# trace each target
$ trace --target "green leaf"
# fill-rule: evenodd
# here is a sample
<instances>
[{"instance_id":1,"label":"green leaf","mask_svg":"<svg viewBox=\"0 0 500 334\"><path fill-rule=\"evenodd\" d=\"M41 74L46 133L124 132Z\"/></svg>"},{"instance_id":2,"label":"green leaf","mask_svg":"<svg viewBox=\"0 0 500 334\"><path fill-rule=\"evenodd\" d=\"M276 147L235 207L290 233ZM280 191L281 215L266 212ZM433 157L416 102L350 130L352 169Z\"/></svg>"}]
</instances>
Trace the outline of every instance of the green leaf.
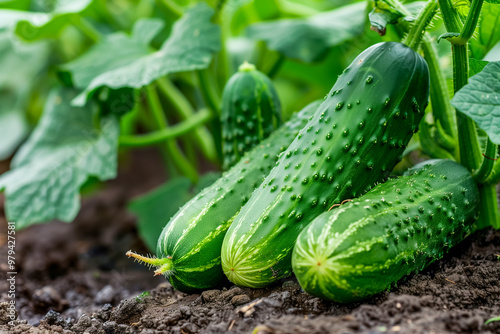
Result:
<instances>
[{"instance_id":1,"label":"green leaf","mask_svg":"<svg viewBox=\"0 0 500 334\"><path fill-rule=\"evenodd\" d=\"M500 0L485 0L486 3L496 4L500 4Z\"/></svg>"},{"instance_id":2,"label":"green leaf","mask_svg":"<svg viewBox=\"0 0 500 334\"><path fill-rule=\"evenodd\" d=\"M365 12L366 4L363 2L345 6L334 10L318 14L305 19L288 19L252 24L247 30L247 36L253 39L266 41L268 49L277 51L290 58L297 59L307 62L312 62L320 60L326 53L330 47L338 45L359 35L363 32L365 17Z\"/></svg>"},{"instance_id":3,"label":"green leaf","mask_svg":"<svg viewBox=\"0 0 500 334\"><path fill-rule=\"evenodd\" d=\"M183 177L174 179L146 194L132 200L128 206L129 210L138 216L138 231L141 238L152 252L156 251L157 241L164 227L172 216L177 212L180 207L192 197L189 191L192 182L187 178Z\"/></svg>"},{"instance_id":4,"label":"green leaf","mask_svg":"<svg viewBox=\"0 0 500 334\"><path fill-rule=\"evenodd\" d=\"M12 161L11 170L0 176L0 189L5 189L6 201L6 213L9 220L17 222L17 228L23 228L35 223L56 219L68 222L73 220L80 208L78 191L89 176L95 176L102 181L116 177L119 127L116 117L112 116L101 119L98 127L95 126L95 110L88 108L76 108L68 105L75 93L67 90L55 89L49 96L42 116L37 127L26 142L17 153Z\"/></svg>"},{"instance_id":5,"label":"green leaf","mask_svg":"<svg viewBox=\"0 0 500 334\"><path fill-rule=\"evenodd\" d=\"M383 35L385 34L386 26L390 24L396 24L400 18L404 18L404 14L392 8L383 1L377 1L375 6L369 14L369 19L370 23L374 30L378 32L379 34Z\"/></svg>"},{"instance_id":6,"label":"green leaf","mask_svg":"<svg viewBox=\"0 0 500 334\"><path fill-rule=\"evenodd\" d=\"M143 19L136 22L130 36L121 31L104 37L100 43L96 44L80 57L71 62L61 66L62 72L69 72L70 80L64 80L78 88L83 89L90 85L93 80L101 74L125 67L137 60L151 53L150 43L157 33L162 29L164 25L162 21L158 19Z\"/></svg>"},{"instance_id":7,"label":"green leaf","mask_svg":"<svg viewBox=\"0 0 500 334\"><path fill-rule=\"evenodd\" d=\"M0 108L0 160L4 160L10 156L26 136L29 130L29 129L22 111L16 109L2 110Z\"/></svg>"},{"instance_id":8,"label":"green leaf","mask_svg":"<svg viewBox=\"0 0 500 334\"><path fill-rule=\"evenodd\" d=\"M373 30L377 31L381 35L385 35L386 26L390 24L394 24L398 23L400 19L404 19L408 21L412 21L415 18L411 17L405 17L405 15L396 9L392 7L390 3L383 0L378 0L380 1L375 1L375 5L373 9L369 14L369 20ZM406 9L415 17L417 16L419 12L425 4L425 1L416 1L405 5Z\"/></svg>"},{"instance_id":9,"label":"green leaf","mask_svg":"<svg viewBox=\"0 0 500 334\"><path fill-rule=\"evenodd\" d=\"M27 135L29 130L24 111L26 109L30 99L30 95L36 83L36 79L47 65L48 57L48 48L45 43L27 44L14 44L7 31L0 34L0 160L9 157Z\"/></svg>"},{"instance_id":10,"label":"green leaf","mask_svg":"<svg viewBox=\"0 0 500 334\"><path fill-rule=\"evenodd\" d=\"M477 74L483 70L485 66L490 62L487 61L479 60L472 58L470 58L469 61L469 77L471 77Z\"/></svg>"},{"instance_id":11,"label":"green leaf","mask_svg":"<svg viewBox=\"0 0 500 334\"><path fill-rule=\"evenodd\" d=\"M174 24L171 35L163 44L159 51L146 54L139 53L134 57L127 57L128 62L119 59L123 50L129 47L129 43L124 43L112 50L113 61L119 62L120 66L109 69L109 63L103 63L101 67L96 66L91 74L92 80L81 94L73 100L73 104L79 106L84 105L89 97L96 89L105 86L115 89L124 87L139 88L147 85L158 78L171 73L197 70L206 68L211 63L212 57L220 48L220 30L218 26L210 22L214 12L206 3L200 3L194 7L190 9ZM143 35L147 30L140 30ZM137 35L138 27L134 27ZM101 45L101 50L106 47ZM132 41L134 37L127 40Z\"/></svg>"},{"instance_id":12,"label":"green leaf","mask_svg":"<svg viewBox=\"0 0 500 334\"><path fill-rule=\"evenodd\" d=\"M480 73L470 78L469 83L456 93L451 104L461 112L468 116L476 122L479 128L486 132L493 143L500 144L500 62L489 62Z\"/></svg>"},{"instance_id":13,"label":"green leaf","mask_svg":"<svg viewBox=\"0 0 500 334\"><path fill-rule=\"evenodd\" d=\"M484 3L481 12L480 20L475 35L470 41L470 51L473 58L479 59L483 59L486 54L500 41L500 6L486 3Z\"/></svg>"},{"instance_id":14,"label":"green leaf","mask_svg":"<svg viewBox=\"0 0 500 334\"><path fill-rule=\"evenodd\" d=\"M42 12L31 12L5 9L0 11L0 29L10 27L15 27L15 33L22 39L29 41L33 41L45 38L56 38L62 30L70 23L79 17L79 13L89 6L92 0L65 0L63 1L57 1L55 8L51 11L46 13Z\"/></svg>"}]
</instances>

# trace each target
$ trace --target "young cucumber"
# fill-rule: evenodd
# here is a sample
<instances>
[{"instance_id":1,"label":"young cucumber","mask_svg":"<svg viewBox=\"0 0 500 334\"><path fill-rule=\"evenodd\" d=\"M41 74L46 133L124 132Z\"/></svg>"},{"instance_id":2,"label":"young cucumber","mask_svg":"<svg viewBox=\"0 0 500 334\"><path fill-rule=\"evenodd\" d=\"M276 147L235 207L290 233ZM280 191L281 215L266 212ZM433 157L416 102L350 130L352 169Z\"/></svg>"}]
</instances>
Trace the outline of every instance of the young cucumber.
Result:
<instances>
[{"instance_id":1,"label":"young cucumber","mask_svg":"<svg viewBox=\"0 0 500 334\"><path fill-rule=\"evenodd\" d=\"M245 62L239 67L239 71L230 78L224 89L221 115L224 165L224 169L227 169L236 163L242 156L244 152L248 151L259 143L281 125L281 108L279 99L276 91L270 79L264 74L256 70L254 65Z\"/></svg>"},{"instance_id":2,"label":"young cucumber","mask_svg":"<svg viewBox=\"0 0 500 334\"><path fill-rule=\"evenodd\" d=\"M280 278L291 274L291 255L293 246L300 231L318 215L336 203L362 195L371 186L385 178L400 159L404 149L423 116L429 93L429 70L423 58L408 47L400 43L391 42L377 44L362 52L342 74L314 116L281 156L277 165L255 191L247 204L242 208L225 237L222 249L222 263L224 272L233 283L243 286L263 287Z\"/></svg>"},{"instance_id":3,"label":"young cucumber","mask_svg":"<svg viewBox=\"0 0 500 334\"><path fill-rule=\"evenodd\" d=\"M321 102L317 101L307 106L260 144L247 154L233 167L212 185L206 188L195 197L184 205L165 227L158 241L157 252L158 258L147 258L128 251L127 255L156 267L155 274L164 274L176 289L186 292L215 287L225 280L221 266L220 255L223 238L234 217L249 198L254 189L258 186L276 163L277 155L284 151L319 106Z\"/></svg>"},{"instance_id":4,"label":"young cucumber","mask_svg":"<svg viewBox=\"0 0 500 334\"><path fill-rule=\"evenodd\" d=\"M319 216L305 229L300 233L293 251L292 262L294 272L300 284L305 291L321 298L341 302L349 302L362 299L382 291L407 274L420 271L432 262L442 257L445 252L462 240L470 233L477 213L477 206L479 197L478 190L470 174L463 166L449 160L435 160L422 163L409 170L404 176L379 185L360 198Z\"/></svg>"}]
</instances>

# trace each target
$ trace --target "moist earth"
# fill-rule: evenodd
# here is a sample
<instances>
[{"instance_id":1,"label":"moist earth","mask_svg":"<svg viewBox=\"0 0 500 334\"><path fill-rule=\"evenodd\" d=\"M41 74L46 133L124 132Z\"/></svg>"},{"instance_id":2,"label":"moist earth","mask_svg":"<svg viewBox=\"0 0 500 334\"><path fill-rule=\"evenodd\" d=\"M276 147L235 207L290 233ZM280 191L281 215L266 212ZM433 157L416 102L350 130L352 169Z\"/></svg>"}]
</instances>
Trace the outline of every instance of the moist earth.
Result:
<instances>
[{"instance_id":1,"label":"moist earth","mask_svg":"<svg viewBox=\"0 0 500 334\"><path fill-rule=\"evenodd\" d=\"M488 319L500 316L500 231L488 229L477 232L453 249L441 260L434 263L423 272L407 277L388 290L362 303L341 304L323 301L304 293L293 277L283 280L266 289L251 289L229 286L196 294L185 294L175 290L163 277L154 277L151 271L127 258L124 254L130 249L142 253L149 252L137 236L136 218L127 211L126 204L132 198L153 188L165 180L166 176L155 156L146 152L139 152L120 172L119 177L91 196L83 198L80 214L72 224L57 222L33 226L16 234L16 321L10 322L10 317L6 237L7 225L4 216L3 197L0 197L0 303L0 333L200 333L482 333L500 333L500 320L484 324Z\"/></svg>"}]
</instances>

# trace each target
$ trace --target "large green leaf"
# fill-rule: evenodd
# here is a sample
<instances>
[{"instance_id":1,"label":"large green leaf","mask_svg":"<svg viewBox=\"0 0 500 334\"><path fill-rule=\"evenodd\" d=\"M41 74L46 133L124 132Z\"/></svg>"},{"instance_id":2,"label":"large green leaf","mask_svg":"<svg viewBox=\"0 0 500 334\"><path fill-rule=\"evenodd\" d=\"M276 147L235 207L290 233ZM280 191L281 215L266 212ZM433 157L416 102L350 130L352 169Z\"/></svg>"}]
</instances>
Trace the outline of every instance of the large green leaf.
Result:
<instances>
[{"instance_id":1,"label":"large green leaf","mask_svg":"<svg viewBox=\"0 0 500 334\"><path fill-rule=\"evenodd\" d=\"M269 49L277 51L290 58L298 59L307 62L313 62L322 58L326 53L330 47L340 44L357 36L363 32L366 4L362 2L346 6L330 11L318 14L305 19L288 19L252 24L247 31L247 35L253 39L265 41Z\"/></svg>"},{"instance_id":2,"label":"large green leaf","mask_svg":"<svg viewBox=\"0 0 500 334\"><path fill-rule=\"evenodd\" d=\"M46 66L48 58L48 49L47 45L43 43L29 44L14 44L7 31L0 34L0 160L9 157L24 138L28 135L29 128L25 118L25 111L31 93L36 81L35 79Z\"/></svg>"},{"instance_id":3,"label":"large green leaf","mask_svg":"<svg viewBox=\"0 0 500 334\"><path fill-rule=\"evenodd\" d=\"M94 176L103 181L116 177L119 127L117 119L113 116L101 119L98 127L95 126L96 112L90 108L72 108L69 103L75 94L67 90L57 89L52 92L47 101L41 120L27 141L15 155L11 166L11 170L0 176L0 189L5 189L6 201L6 213L9 220L16 222L19 229L35 223L56 219L68 222L73 220L79 209L79 189L89 176Z\"/></svg>"},{"instance_id":4,"label":"large green leaf","mask_svg":"<svg viewBox=\"0 0 500 334\"><path fill-rule=\"evenodd\" d=\"M61 0L56 2L55 8L49 12L32 12L6 9L0 10L0 29L10 27L15 27L16 34L21 38L27 41L32 41L47 38L56 38L62 30L70 23L79 18L79 13L89 6L92 0Z\"/></svg>"},{"instance_id":5,"label":"large green leaf","mask_svg":"<svg viewBox=\"0 0 500 334\"><path fill-rule=\"evenodd\" d=\"M492 4L484 3L481 12L480 21L475 35L470 41L470 47L472 58L481 59L500 41L500 6Z\"/></svg>"},{"instance_id":6,"label":"large green leaf","mask_svg":"<svg viewBox=\"0 0 500 334\"><path fill-rule=\"evenodd\" d=\"M170 73L197 70L206 68L211 63L212 57L220 48L220 30L218 26L210 22L214 12L206 3L200 3L186 12L174 25L170 36L163 44L159 51L153 52L146 55L138 53L135 58L127 56L128 62L119 60L124 49L129 47L130 42L134 41L134 37L121 40L128 42L116 47L112 52L114 61L120 62L121 66L110 69L108 64L102 63L102 67L94 67L93 78L83 92L73 100L73 105L83 106L91 94L100 87L106 86L115 89L124 87L139 88L147 85L158 78Z\"/></svg>"},{"instance_id":7,"label":"large green leaf","mask_svg":"<svg viewBox=\"0 0 500 334\"><path fill-rule=\"evenodd\" d=\"M479 127L487 133L493 143L500 144L500 62L491 62L485 66L481 72L469 79L469 83L456 93L452 101L452 105L460 111L468 116L476 122Z\"/></svg>"},{"instance_id":8,"label":"large green leaf","mask_svg":"<svg viewBox=\"0 0 500 334\"><path fill-rule=\"evenodd\" d=\"M477 74L483 70L485 66L490 62L487 61L479 60L472 58L470 58L469 61L469 77L471 77Z\"/></svg>"},{"instance_id":9,"label":"large green leaf","mask_svg":"<svg viewBox=\"0 0 500 334\"><path fill-rule=\"evenodd\" d=\"M93 79L104 73L127 66L136 60L148 55L151 53L150 43L157 33L161 30L164 25L162 21L158 19L141 19L134 26L130 36L121 31L104 37L102 41L92 47L80 57L73 61L62 66L61 69L70 73L72 81L75 87L83 89L90 85Z\"/></svg>"}]
</instances>

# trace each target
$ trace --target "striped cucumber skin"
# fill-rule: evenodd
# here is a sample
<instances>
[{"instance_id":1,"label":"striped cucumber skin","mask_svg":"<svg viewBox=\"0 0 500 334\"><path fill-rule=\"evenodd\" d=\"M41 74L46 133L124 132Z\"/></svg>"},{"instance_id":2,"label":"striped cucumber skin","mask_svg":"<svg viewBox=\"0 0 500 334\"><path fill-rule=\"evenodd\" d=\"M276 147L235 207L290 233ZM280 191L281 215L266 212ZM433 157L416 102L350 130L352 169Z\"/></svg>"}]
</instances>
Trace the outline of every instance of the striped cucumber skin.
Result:
<instances>
[{"instance_id":1,"label":"striped cucumber skin","mask_svg":"<svg viewBox=\"0 0 500 334\"><path fill-rule=\"evenodd\" d=\"M378 43L360 54L339 78L316 113L280 158L277 165L255 191L247 204L242 208L225 237L222 249L222 264L224 272L232 282L238 285L252 287L263 287L278 279L291 274L291 257L293 245L300 231L316 217L334 204L361 195L377 182L383 180L401 158L401 154L421 120L428 101L429 89L429 74L427 65L421 56L408 47L400 43Z\"/></svg>"},{"instance_id":2,"label":"striped cucumber skin","mask_svg":"<svg viewBox=\"0 0 500 334\"><path fill-rule=\"evenodd\" d=\"M276 91L271 81L266 75L255 69L254 65L245 62L240 66L239 71L231 77L224 88L221 114L223 149L223 168L227 169L235 164L244 154L270 135L273 131L281 125L281 105Z\"/></svg>"},{"instance_id":3,"label":"striped cucumber skin","mask_svg":"<svg viewBox=\"0 0 500 334\"><path fill-rule=\"evenodd\" d=\"M276 163L277 157L288 146L314 113L321 103L317 101L310 104L296 114L292 118L258 146L248 153L233 167L212 185L206 188L183 206L164 228L158 241L157 250L158 261L168 262L159 273L165 274L176 289L186 292L215 287L225 280L221 267L220 252L223 238L234 217L256 188ZM157 263L151 263L159 267Z\"/></svg>"},{"instance_id":4,"label":"striped cucumber skin","mask_svg":"<svg viewBox=\"0 0 500 334\"><path fill-rule=\"evenodd\" d=\"M435 160L422 163L409 170L404 176L379 185L360 198L331 211L318 216L299 236L295 245L292 258L293 270L300 284L305 291L320 298L341 302L350 302L363 299L384 290L404 276L421 270L434 261L441 258L445 252L465 238L473 229L473 223L478 213L479 194L477 187L467 169L457 163L447 160Z\"/></svg>"}]
</instances>

